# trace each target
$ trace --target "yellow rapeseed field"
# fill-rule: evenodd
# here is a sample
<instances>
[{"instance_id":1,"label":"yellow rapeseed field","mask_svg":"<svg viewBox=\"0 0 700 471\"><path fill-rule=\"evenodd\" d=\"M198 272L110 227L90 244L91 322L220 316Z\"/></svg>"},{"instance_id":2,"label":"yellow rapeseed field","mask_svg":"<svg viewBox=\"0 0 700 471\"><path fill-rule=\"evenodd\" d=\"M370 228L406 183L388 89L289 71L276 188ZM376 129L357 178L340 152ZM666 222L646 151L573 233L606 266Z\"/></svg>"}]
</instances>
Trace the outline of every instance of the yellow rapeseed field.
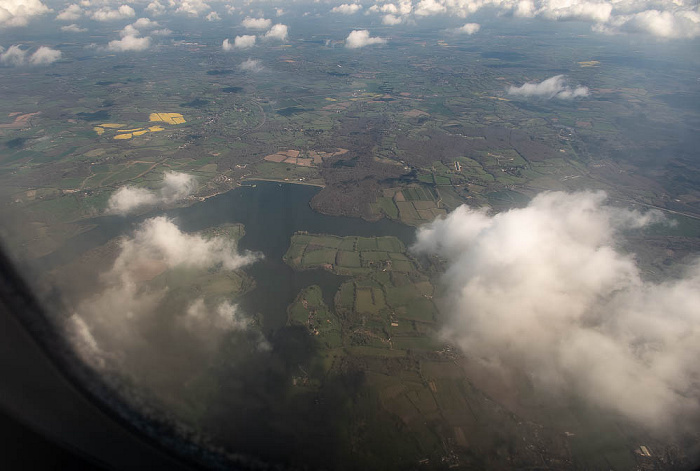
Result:
<instances>
[{"instance_id":1,"label":"yellow rapeseed field","mask_svg":"<svg viewBox=\"0 0 700 471\"><path fill-rule=\"evenodd\" d=\"M148 119L152 122L161 121L170 124L182 124L186 122L181 113L151 113Z\"/></svg>"},{"instance_id":2,"label":"yellow rapeseed field","mask_svg":"<svg viewBox=\"0 0 700 471\"><path fill-rule=\"evenodd\" d=\"M113 129L118 133L112 138L118 140L126 140L136 136L140 136L148 133L166 131L164 127L157 125L146 127L140 127L129 129L119 129L127 126L125 124L111 123L105 123L92 127L98 136L102 136L107 129ZM187 122L180 113L151 113L149 116L149 122L161 122L175 125Z\"/></svg>"}]
</instances>

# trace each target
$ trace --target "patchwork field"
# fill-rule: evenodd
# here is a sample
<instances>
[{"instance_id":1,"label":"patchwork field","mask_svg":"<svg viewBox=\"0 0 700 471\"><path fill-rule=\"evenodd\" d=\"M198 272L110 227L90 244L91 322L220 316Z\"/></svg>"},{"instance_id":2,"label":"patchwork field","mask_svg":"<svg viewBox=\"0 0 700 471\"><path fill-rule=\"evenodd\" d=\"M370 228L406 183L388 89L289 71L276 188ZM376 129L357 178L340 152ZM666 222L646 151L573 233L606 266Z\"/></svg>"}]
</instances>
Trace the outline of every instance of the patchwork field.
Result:
<instances>
[{"instance_id":1,"label":"patchwork field","mask_svg":"<svg viewBox=\"0 0 700 471\"><path fill-rule=\"evenodd\" d=\"M412 186L402 190L396 189L391 189L383 191L383 196L377 198L375 203L371 205L372 210L376 213L392 219L396 219L406 224L413 225L419 225L431 221L437 217L446 215L447 211L436 191L431 189L427 186ZM433 183L433 179L430 175L430 183Z\"/></svg>"},{"instance_id":2,"label":"patchwork field","mask_svg":"<svg viewBox=\"0 0 700 471\"><path fill-rule=\"evenodd\" d=\"M284 258L289 265L298 270L322 268L338 275L351 276L350 280L343 283L335 295L334 310L342 321L344 345L353 347L353 354L385 355L394 356L400 351L429 351L440 350L443 346L435 337L435 326L437 310L432 300L434 289L430 281L418 268L415 261L407 254L404 244L395 237L343 237L303 233L297 233L292 238L290 246Z\"/></svg>"},{"instance_id":3,"label":"patchwork field","mask_svg":"<svg viewBox=\"0 0 700 471\"><path fill-rule=\"evenodd\" d=\"M412 262L404 255L406 249L403 243L394 237L378 237L374 238L352 237L343 237L328 235L313 235L297 233L293 236L290 247L284 257L285 261L295 269L309 269L322 268L340 275L349 275L368 274L375 270L407 272L413 270Z\"/></svg>"}]
</instances>

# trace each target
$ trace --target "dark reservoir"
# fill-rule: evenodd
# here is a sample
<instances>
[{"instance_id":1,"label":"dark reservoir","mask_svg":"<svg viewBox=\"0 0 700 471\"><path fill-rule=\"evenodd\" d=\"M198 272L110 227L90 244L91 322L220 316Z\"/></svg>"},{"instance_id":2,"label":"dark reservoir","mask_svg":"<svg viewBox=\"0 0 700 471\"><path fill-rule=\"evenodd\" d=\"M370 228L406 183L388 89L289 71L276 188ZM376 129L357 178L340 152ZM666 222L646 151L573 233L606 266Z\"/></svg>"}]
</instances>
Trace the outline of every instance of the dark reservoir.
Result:
<instances>
[{"instance_id":1,"label":"dark reservoir","mask_svg":"<svg viewBox=\"0 0 700 471\"><path fill-rule=\"evenodd\" d=\"M242 299L241 305L245 312L250 314L261 313L265 329L278 329L286 323L286 308L302 288L315 284L321 286L327 304L332 306L332 299L344 278L322 270L296 272L283 262L282 258L289 246L291 236L298 231L339 235L378 236L395 235L407 245L413 243L415 229L401 224L386 220L371 222L356 218L328 216L313 211L308 204L311 198L319 191L317 187L269 182L251 182L251 186L245 186L190 207L168 212L185 231L196 231L229 222L239 222L245 225L246 234L240 243L240 249L263 253L266 258L245 269L255 278L258 287Z\"/></svg>"},{"instance_id":2,"label":"dark reservoir","mask_svg":"<svg viewBox=\"0 0 700 471\"><path fill-rule=\"evenodd\" d=\"M291 237L297 231L333 234L341 236L396 236L408 246L414 242L415 228L384 219L372 222L356 218L323 215L312 210L309 205L311 198L319 191L317 187L261 181L252 181L241 187L188 207L163 211L154 211L135 217L103 216L88 221L94 228L69 240L62 248L38 261L39 268L46 269L66 263L89 249L102 245L112 238L127 234L145 219L163 214L173 219L183 231L193 232L228 223L244 223L246 234L240 243L240 249L263 253L265 258L244 269L255 279L257 286L240 301L242 309L250 315L260 314L265 330L277 330L286 323L286 308L302 288L315 284L322 288L326 302L330 307L335 292L343 281L341 277L322 270L295 272L281 260L288 248Z\"/></svg>"}]
</instances>

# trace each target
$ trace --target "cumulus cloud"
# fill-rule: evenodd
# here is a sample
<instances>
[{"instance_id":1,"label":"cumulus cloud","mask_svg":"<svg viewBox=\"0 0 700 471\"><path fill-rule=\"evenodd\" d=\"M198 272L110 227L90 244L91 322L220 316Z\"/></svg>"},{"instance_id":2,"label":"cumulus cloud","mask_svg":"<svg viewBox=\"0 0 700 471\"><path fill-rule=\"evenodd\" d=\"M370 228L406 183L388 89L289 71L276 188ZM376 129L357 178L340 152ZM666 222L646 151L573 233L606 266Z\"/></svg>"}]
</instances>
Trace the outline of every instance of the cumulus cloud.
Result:
<instances>
[{"instance_id":1,"label":"cumulus cloud","mask_svg":"<svg viewBox=\"0 0 700 471\"><path fill-rule=\"evenodd\" d=\"M69 24L71 25L66 25L61 27L61 31L66 32L79 33L88 31L87 30L87 28L82 28L80 27L76 24Z\"/></svg>"},{"instance_id":2,"label":"cumulus cloud","mask_svg":"<svg viewBox=\"0 0 700 471\"><path fill-rule=\"evenodd\" d=\"M700 11L693 11L687 10L673 11L646 10L629 15L621 15L613 18L607 23L596 25L596 30L609 33L626 32L647 33L657 37L668 39L677 39L682 38L691 39L700 36Z\"/></svg>"},{"instance_id":3,"label":"cumulus cloud","mask_svg":"<svg viewBox=\"0 0 700 471\"><path fill-rule=\"evenodd\" d=\"M135 27L131 24L124 27L119 33L122 38L129 36L138 36L140 35L140 31Z\"/></svg>"},{"instance_id":4,"label":"cumulus cloud","mask_svg":"<svg viewBox=\"0 0 700 471\"><path fill-rule=\"evenodd\" d=\"M367 14L372 13L379 13L377 12L385 13L389 13L394 14L398 12L397 8L394 4L390 3L385 4L381 5L376 4L371 6L368 10Z\"/></svg>"},{"instance_id":5,"label":"cumulus cloud","mask_svg":"<svg viewBox=\"0 0 700 471\"><path fill-rule=\"evenodd\" d=\"M244 71L256 73L262 71L263 67L260 60L250 58L240 64L239 68Z\"/></svg>"},{"instance_id":6,"label":"cumulus cloud","mask_svg":"<svg viewBox=\"0 0 700 471\"><path fill-rule=\"evenodd\" d=\"M121 252L112 269L112 278L118 278L138 276L134 271L140 269L141 262L145 260L156 260L163 263L165 267L169 269L178 266L197 268L206 268L220 266L227 270L233 270L254 261L256 257L250 254L241 255L236 252L234 247L229 239L219 238L205 239L200 235L184 233L170 220L163 216L149 219L143 222L132 238L125 239L121 245Z\"/></svg>"},{"instance_id":7,"label":"cumulus cloud","mask_svg":"<svg viewBox=\"0 0 700 471\"><path fill-rule=\"evenodd\" d=\"M458 28L451 29L450 32L457 34L465 34L470 35L474 34L480 30L481 26L476 23L466 23L466 24Z\"/></svg>"},{"instance_id":8,"label":"cumulus cloud","mask_svg":"<svg viewBox=\"0 0 700 471\"><path fill-rule=\"evenodd\" d=\"M371 6L368 10L368 12L373 13L378 13L395 15L399 16L404 17L408 15L413 12L413 4L411 0L402 0L396 3L385 3L381 5L377 4Z\"/></svg>"},{"instance_id":9,"label":"cumulus cloud","mask_svg":"<svg viewBox=\"0 0 700 471\"><path fill-rule=\"evenodd\" d=\"M39 0L0 0L0 26L8 26L13 27L26 26L33 17L42 15L52 11Z\"/></svg>"},{"instance_id":10,"label":"cumulus cloud","mask_svg":"<svg viewBox=\"0 0 700 471\"><path fill-rule=\"evenodd\" d=\"M179 319L184 327L195 335L199 335L204 340L208 337L217 332L223 332L231 330L246 330L250 325L250 320L239 313L237 305L232 304L228 301L223 301L213 309L207 306L203 298L199 298L187 307L186 314Z\"/></svg>"},{"instance_id":11,"label":"cumulus cloud","mask_svg":"<svg viewBox=\"0 0 700 471\"><path fill-rule=\"evenodd\" d=\"M350 4L342 4L331 9L331 13L337 13L347 15L354 14L363 9L362 5L355 3Z\"/></svg>"},{"instance_id":12,"label":"cumulus cloud","mask_svg":"<svg viewBox=\"0 0 700 471\"><path fill-rule=\"evenodd\" d=\"M542 2L540 9L534 13L549 19L560 20L579 20L599 22L605 22L610 18L613 8L611 2L595 2L583 1L571 2L558 0L554 1Z\"/></svg>"},{"instance_id":13,"label":"cumulus cloud","mask_svg":"<svg viewBox=\"0 0 700 471\"><path fill-rule=\"evenodd\" d=\"M385 25L392 26L400 24L404 21L402 17L399 17L392 14L387 14L382 17L382 23Z\"/></svg>"},{"instance_id":14,"label":"cumulus cloud","mask_svg":"<svg viewBox=\"0 0 700 471\"><path fill-rule=\"evenodd\" d=\"M183 381L182 375L196 375L206 363L206 356L227 333L248 330L250 323L228 299L196 297L182 299L180 291L170 290L168 284L148 283L162 273L166 282L169 274L176 270L182 271L203 270L209 274L233 271L255 262L260 256L250 253L239 253L233 240L223 237L207 238L199 234L186 234L171 220L164 217L157 217L142 221L133 234L120 240L118 254L111 268L101 275L97 292L78 303L66 326L76 349L88 363L101 368L109 361L147 383L170 362L176 352L185 352L195 363L187 367L183 360L173 361L174 369L165 376L166 381ZM265 340L258 334L257 347L264 348Z\"/></svg>"},{"instance_id":15,"label":"cumulus cloud","mask_svg":"<svg viewBox=\"0 0 700 471\"><path fill-rule=\"evenodd\" d=\"M154 16L160 16L166 13L167 10L166 7L157 0L153 1L154 2L149 3L145 10L150 14Z\"/></svg>"},{"instance_id":16,"label":"cumulus cloud","mask_svg":"<svg viewBox=\"0 0 700 471\"><path fill-rule=\"evenodd\" d=\"M124 27L120 32L121 39L110 41L105 49L115 52L140 51L148 49L151 45L151 36L141 37L140 29L151 29L160 26L157 22L146 18L139 18L137 21ZM164 29L151 31L155 35L166 35L170 34L170 30Z\"/></svg>"},{"instance_id":17,"label":"cumulus cloud","mask_svg":"<svg viewBox=\"0 0 700 471\"><path fill-rule=\"evenodd\" d=\"M205 2L201 0L182 0L179 4L178 8L174 11L177 13L184 14L191 17L198 17L203 14L211 10L211 7Z\"/></svg>"},{"instance_id":18,"label":"cumulus cloud","mask_svg":"<svg viewBox=\"0 0 700 471\"><path fill-rule=\"evenodd\" d=\"M225 39L222 44L222 49L225 51L231 51L234 49L246 49L250 48L254 46L257 38L253 35L242 35L235 37L233 44L230 43L229 39Z\"/></svg>"},{"instance_id":19,"label":"cumulus cloud","mask_svg":"<svg viewBox=\"0 0 700 471\"><path fill-rule=\"evenodd\" d=\"M157 192L146 189L129 186L121 187L109 198L107 211L110 213L125 215L138 209L163 203L168 204L184 199L195 192L197 188L197 183L195 177L187 174L176 172L166 172L164 175L161 189Z\"/></svg>"},{"instance_id":20,"label":"cumulus cloud","mask_svg":"<svg viewBox=\"0 0 700 471\"><path fill-rule=\"evenodd\" d=\"M119 189L111 195L108 204L108 212L116 214L126 214L144 206L151 206L155 205L160 201L157 195L148 189L126 186Z\"/></svg>"},{"instance_id":21,"label":"cumulus cloud","mask_svg":"<svg viewBox=\"0 0 700 471\"><path fill-rule=\"evenodd\" d=\"M415 8L415 14L418 16L430 16L447 12L448 11L447 7L443 1L433 0L420 0L417 4Z\"/></svg>"},{"instance_id":22,"label":"cumulus cloud","mask_svg":"<svg viewBox=\"0 0 700 471\"><path fill-rule=\"evenodd\" d=\"M264 39L286 41L288 38L288 26L281 24L276 24L269 29L264 36Z\"/></svg>"},{"instance_id":23,"label":"cumulus cloud","mask_svg":"<svg viewBox=\"0 0 700 471\"><path fill-rule=\"evenodd\" d=\"M40 46L29 58L29 63L32 65L48 65L59 60L62 55L61 51L49 48L45 46Z\"/></svg>"},{"instance_id":24,"label":"cumulus cloud","mask_svg":"<svg viewBox=\"0 0 700 471\"><path fill-rule=\"evenodd\" d=\"M245 28L249 29L260 30L264 30L270 28L272 22L270 19L260 18L256 18L246 17L241 23Z\"/></svg>"},{"instance_id":25,"label":"cumulus cloud","mask_svg":"<svg viewBox=\"0 0 700 471\"><path fill-rule=\"evenodd\" d=\"M194 176L178 172L167 172L164 174L163 185L160 192L161 198L165 203L171 203L185 198L195 192L197 188L197 181Z\"/></svg>"},{"instance_id":26,"label":"cumulus cloud","mask_svg":"<svg viewBox=\"0 0 700 471\"><path fill-rule=\"evenodd\" d=\"M645 1L623 0L402 0L398 2L390 2L372 5L367 11L372 14L381 14L383 23L389 25L406 22L410 15L420 19L438 15L464 18L482 10L488 9L499 15L510 15L523 18L538 18L555 21L565 21L572 20L590 22L594 30L607 33L643 33L666 39L693 38L700 36L700 13L696 0L665 0Z\"/></svg>"},{"instance_id":27,"label":"cumulus cloud","mask_svg":"<svg viewBox=\"0 0 700 471\"><path fill-rule=\"evenodd\" d=\"M101 22L120 20L130 18L136 16L135 11L131 6L127 5L120 5L117 9L113 9L106 7L101 8L92 12L90 15L91 18L97 21L103 21Z\"/></svg>"},{"instance_id":28,"label":"cumulus cloud","mask_svg":"<svg viewBox=\"0 0 700 471\"><path fill-rule=\"evenodd\" d=\"M21 49L19 45L11 45L4 53L0 47L0 64L11 66L21 66L26 65L41 66L48 65L60 59L62 55L61 51L44 46L39 47L34 53L28 55L28 50Z\"/></svg>"},{"instance_id":29,"label":"cumulus cloud","mask_svg":"<svg viewBox=\"0 0 700 471\"><path fill-rule=\"evenodd\" d=\"M353 30L348 36L345 41L345 47L351 49L361 48L368 45L383 44L387 42L387 40L383 38L375 37L370 37L370 34L368 30Z\"/></svg>"},{"instance_id":30,"label":"cumulus cloud","mask_svg":"<svg viewBox=\"0 0 700 471\"><path fill-rule=\"evenodd\" d=\"M512 11L515 17L519 17L530 18L535 16L536 9L534 3L530 0L521 0L515 5Z\"/></svg>"},{"instance_id":31,"label":"cumulus cloud","mask_svg":"<svg viewBox=\"0 0 700 471\"><path fill-rule=\"evenodd\" d=\"M148 18L144 17L138 19L131 25L135 28L140 29L149 29L156 28L160 26L159 23Z\"/></svg>"},{"instance_id":32,"label":"cumulus cloud","mask_svg":"<svg viewBox=\"0 0 700 471\"><path fill-rule=\"evenodd\" d=\"M606 1L572 0L420 0L416 2L414 11L416 16L423 17L438 15L450 15L464 18L484 8L494 8L503 13L513 14L520 17L541 17L553 20L579 20L599 22L607 21L612 14L614 2ZM616 2L620 4L628 2Z\"/></svg>"},{"instance_id":33,"label":"cumulus cloud","mask_svg":"<svg viewBox=\"0 0 700 471\"><path fill-rule=\"evenodd\" d=\"M577 98L585 97L589 95L589 91L587 87L580 86L575 88L572 88L566 84L566 80L563 75L558 75L547 79L539 83L526 83L519 87L511 86L506 90L509 95L528 98L533 97L547 99L558 99L567 100Z\"/></svg>"},{"instance_id":34,"label":"cumulus cloud","mask_svg":"<svg viewBox=\"0 0 700 471\"><path fill-rule=\"evenodd\" d=\"M151 44L151 37L140 37L136 34L124 34L121 39L110 41L107 46L107 50L115 52L142 51L148 49ZM126 32L128 25L122 32Z\"/></svg>"},{"instance_id":35,"label":"cumulus cloud","mask_svg":"<svg viewBox=\"0 0 700 471\"><path fill-rule=\"evenodd\" d=\"M19 45L11 45L8 49L4 51L0 50L0 64L11 66L17 66L24 65L26 58L26 50L21 49Z\"/></svg>"},{"instance_id":36,"label":"cumulus cloud","mask_svg":"<svg viewBox=\"0 0 700 471\"><path fill-rule=\"evenodd\" d=\"M621 231L642 227L662 218L656 212L645 213L610 207L603 192L562 193L556 192L537 195L526 208L507 211L494 216L462 206L446 217L419 229L414 251L441 256L449 265L443 279L447 292L443 335L472 358L508 371L525 372L542 390L577 395L601 407L620 413L649 426L671 425L681 417L697 416L700 405L700 309L700 263L696 263L683 278L657 283L644 281L633 256L617 251Z\"/></svg>"},{"instance_id":37,"label":"cumulus cloud","mask_svg":"<svg viewBox=\"0 0 700 471\"><path fill-rule=\"evenodd\" d=\"M222 19L221 18L217 12L212 11L204 18L208 21L219 21Z\"/></svg>"},{"instance_id":38,"label":"cumulus cloud","mask_svg":"<svg viewBox=\"0 0 700 471\"><path fill-rule=\"evenodd\" d=\"M62 21L74 21L78 19L83 15L83 11L81 7L77 4L71 4L63 10L57 15L56 19Z\"/></svg>"}]
</instances>

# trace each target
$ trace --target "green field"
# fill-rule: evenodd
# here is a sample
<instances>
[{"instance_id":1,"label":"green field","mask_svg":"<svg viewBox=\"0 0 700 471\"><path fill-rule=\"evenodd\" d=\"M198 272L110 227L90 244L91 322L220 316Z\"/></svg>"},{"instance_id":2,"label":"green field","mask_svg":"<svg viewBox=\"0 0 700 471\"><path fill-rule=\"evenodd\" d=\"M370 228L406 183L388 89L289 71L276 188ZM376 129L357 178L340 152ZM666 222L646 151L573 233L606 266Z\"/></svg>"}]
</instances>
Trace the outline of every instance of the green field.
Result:
<instances>
[{"instance_id":1,"label":"green field","mask_svg":"<svg viewBox=\"0 0 700 471\"><path fill-rule=\"evenodd\" d=\"M411 265L405 254L405 245L395 237L378 237L374 238L356 237L343 237L320 235L312 235L299 233L293 236L289 247L283 259L291 266L298 269L306 269L323 268L328 269L338 274L352 275L369 273L373 270L383 269L392 270L395 263L397 271L411 271Z\"/></svg>"},{"instance_id":2,"label":"green field","mask_svg":"<svg viewBox=\"0 0 700 471\"><path fill-rule=\"evenodd\" d=\"M342 346L342 330L341 323L334 314L324 302L320 287L315 285L302 290L292 304L288 309L288 321L290 325L300 325L306 327L311 335L312 335L326 348L330 349Z\"/></svg>"}]
</instances>

